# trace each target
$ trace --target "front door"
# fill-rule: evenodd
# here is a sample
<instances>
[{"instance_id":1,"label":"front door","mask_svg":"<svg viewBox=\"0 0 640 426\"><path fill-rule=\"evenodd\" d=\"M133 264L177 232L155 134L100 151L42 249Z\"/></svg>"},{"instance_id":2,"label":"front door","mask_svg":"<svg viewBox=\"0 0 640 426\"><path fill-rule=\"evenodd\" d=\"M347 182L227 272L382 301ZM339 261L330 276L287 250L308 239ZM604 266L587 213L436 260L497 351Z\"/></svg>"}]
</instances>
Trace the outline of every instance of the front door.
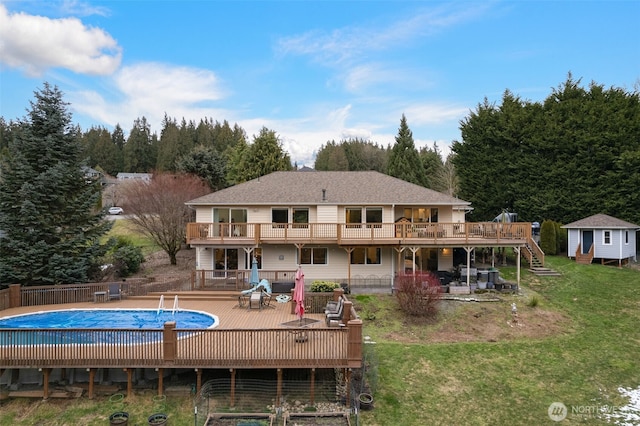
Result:
<instances>
[{"instance_id":1,"label":"front door","mask_svg":"<svg viewBox=\"0 0 640 426\"><path fill-rule=\"evenodd\" d=\"M594 238L592 229L588 231L584 230L586 231L582 231L582 254L588 254L591 247L593 243L593 238Z\"/></svg>"}]
</instances>

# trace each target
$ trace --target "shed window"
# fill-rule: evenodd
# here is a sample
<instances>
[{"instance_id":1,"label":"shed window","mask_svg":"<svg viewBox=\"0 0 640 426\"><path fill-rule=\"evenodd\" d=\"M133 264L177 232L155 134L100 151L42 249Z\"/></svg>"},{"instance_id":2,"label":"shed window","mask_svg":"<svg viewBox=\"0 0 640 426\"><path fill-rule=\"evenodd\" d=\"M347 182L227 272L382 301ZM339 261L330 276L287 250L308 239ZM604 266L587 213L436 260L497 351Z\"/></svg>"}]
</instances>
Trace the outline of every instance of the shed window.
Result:
<instances>
[{"instance_id":1,"label":"shed window","mask_svg":"<svg viewBox=\"0 0 640 426\"><path fill-rule=\"evenodd\" d=\"M606 230L604 231L603 232L603 244L606 245L612 245L611 232L610 230Z\"/></svg>"},{"instance_id":2,"label":"shed window","mask_svg":"<svg viewBox=\"0 0 640 426\"><path fill-rule=\"evenodd\" d=\"M625 245L628 245L629 243L629 231L625 231Z\"/></svg>"}]
</instances>

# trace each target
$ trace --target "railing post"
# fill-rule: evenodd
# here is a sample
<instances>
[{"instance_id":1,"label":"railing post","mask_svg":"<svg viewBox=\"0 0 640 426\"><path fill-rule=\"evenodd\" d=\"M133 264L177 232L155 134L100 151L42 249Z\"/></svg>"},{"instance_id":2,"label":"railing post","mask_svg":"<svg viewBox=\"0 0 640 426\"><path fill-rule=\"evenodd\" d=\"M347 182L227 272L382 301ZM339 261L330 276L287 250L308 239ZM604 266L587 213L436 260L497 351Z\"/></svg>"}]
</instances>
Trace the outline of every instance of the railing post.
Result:
<instances>
[{"instance_id":1,"label":"railing post","mask_svg":"<svg viewBox=\"0 0 640 426\"><path fill-rule=\"evenodd\" d=\"M348 333L348 338L347 359L349 368L361 368L363 354L362 347L363 343L362 338L362 320L356 319L357 320L352 320L347 323Z\"/></svg>"},{"instance_id":2,"label":"railing post","mask_svg":"<svg viewBox=\"0 0 640 426\"><path fill-rule=\"evenodd\" d=\"M171 321L164 324L163 333L163 350L164 356L163 358L165 362L175 362L176 355L177 349L177 337L175 331L176 325L176 321Z\"/></svg>"},{"instance_id":3,"label":"railing post","mask_svg":"<svg viewBox=\"0 0 640 426\"><path fill-rule=\"evenodd\" d=\"M20 293L21 285L19 284L13 284L9 285L9 307L12 308L20 307L21 305L21 291Z\"/></svg>"}]
</instances>

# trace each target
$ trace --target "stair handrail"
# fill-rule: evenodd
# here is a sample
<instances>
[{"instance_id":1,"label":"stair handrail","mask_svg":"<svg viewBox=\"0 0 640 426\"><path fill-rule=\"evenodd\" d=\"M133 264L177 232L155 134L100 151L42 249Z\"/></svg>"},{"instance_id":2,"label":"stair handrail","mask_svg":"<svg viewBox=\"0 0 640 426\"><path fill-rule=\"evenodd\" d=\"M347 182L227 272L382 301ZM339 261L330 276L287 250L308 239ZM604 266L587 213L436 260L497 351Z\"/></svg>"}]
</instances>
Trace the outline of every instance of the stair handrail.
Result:
<instances>
[{"instance_id":1,"label":"stair handrail","mask_svg":"<svg viewBox=\"0 0 640 426\"><path fill-rule=\"evenodd\" d=\"M527 242L528 246L531 251L532 257L536 257L539 261L542 267L545 263L545 258L544 260L545 255L544 253L537 243L531 237L527 237ZM532 259L529 259L530 265Z\"/></svg>"}]
</instances>

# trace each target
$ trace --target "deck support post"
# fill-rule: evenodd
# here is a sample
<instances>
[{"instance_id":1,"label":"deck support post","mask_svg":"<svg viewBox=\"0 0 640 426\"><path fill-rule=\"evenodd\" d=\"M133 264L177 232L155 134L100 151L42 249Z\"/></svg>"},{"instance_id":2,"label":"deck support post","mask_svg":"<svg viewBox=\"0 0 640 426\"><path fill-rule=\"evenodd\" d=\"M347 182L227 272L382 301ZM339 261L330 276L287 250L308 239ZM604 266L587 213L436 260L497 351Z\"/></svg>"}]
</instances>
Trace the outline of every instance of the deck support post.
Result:
<instances>
[{"instance_id":1,"label":"deck support post","mask_svg":"<svg viewBox=\"0 0 640 426\"><path fill-rule=\"evenodd\" d=\"M282 387L283 371L280 367L277 370L277 387L276 404L278 407L281 405L282 391Z\"/></svg>"},{"instance_id":2,"label":"deck support post","mask_svg":"<svg viewBox=\"0 0 640 426\"><path fill-rule=\"evenodd\" d=\"M310 380L310 403L313 405L315 401L315 372L316 372L315 368L312 368L310 372L311 373Z\"/></svg>"},{"instance_id":3,"label":"deck support post","mask_svg":"<svg viewBox=\"0 0 640 426\"><path fill-rule=\"evenodd\" d=\"M52 369L50 368L45 368L41 369L43 373L43 400L47 400L49 396L49 384L50 374Z\"/></svg>"},{"instance_id":4,"label":"deck support post","mask_svg":"<svg viewBox=\"0 0 640 426\"><path fill-rule=\"evenodd\" d=\"M346 395L346 407L350 409L351 403L351 395L350 388L351 374L351 370L350 368L346 368L344 374L345 379Z\"/></svg>"},{"instance_id":5,"label":"deck support post","mask_svg":"<svg viewBox=\"0 0 640 426\"><path fill-rule=\"evenodd\" d=\"M202 369L197 368L195 369L196 375L196 394L199 394L201 389L202 375Z\"/></svg>"},{"instance_id":6,"label":"deck support post","mask_svg":"<svg viewBox=\"0 0 640 426\"><path fill-rule=\"evenodd\" d=\"M519 289L520 287L520 273L521 267L520 263L521 259L521 248L519 247L514 247L514 251L516 252L516 256L517 276L517 283Z\"/></svg>"},{"instance_id":7,"label":"deck support post","mask_svg":"<svg viewBox=\"0 0 640 426\"><path fill-rule=\"evenodd\" d=\"M88 398L93 400L94 396L94 386L96 370L92 368L86 369L89 373L89 381Z\"/></svg>"},{"instance_id":8,"label":"deck support post","mask_svg":"<svg viewBox=\"0 0 640 426\"><path fill-rule=\"evenodd\" d=\"M470 287L470 278L471 258L471 251L475 248L471 247L464 247L465 252L466 250L467 257L466 268L467 272L466 279L466 285Z\"/></svg>"},{"instance_id":9,"label":"deck support post","mask_svg":"<svg viewBox=\"0 0 640 426\"><path fill-rule=\"evenodd\" d=\"M230 407L234 407L235 405L235 398L236 378L236 369L231 368L233 369L230 369L231 377L230 401Z\"/></svg>"},{"instance_id":10,"label":"deck support post","mask_svg":"<svg viewBox=\"0 0 640 426\"><path fill-rule=\"evenodd\" d=\"M133 395L133 368L127 368L123 369L127 372L127 398L131 398Z\"/></svg>"},{"instance_id":11,"label":"deck support post","mask_svg":"<svg viewBox=\"0 0 640 426\"><path fill-rule=\"evenodd\" d=\"M164 373L163 368L159 368L155 370L158 372L158 394L160 397L163 393L163 379Z\"/></svg>"}]
</instances>

